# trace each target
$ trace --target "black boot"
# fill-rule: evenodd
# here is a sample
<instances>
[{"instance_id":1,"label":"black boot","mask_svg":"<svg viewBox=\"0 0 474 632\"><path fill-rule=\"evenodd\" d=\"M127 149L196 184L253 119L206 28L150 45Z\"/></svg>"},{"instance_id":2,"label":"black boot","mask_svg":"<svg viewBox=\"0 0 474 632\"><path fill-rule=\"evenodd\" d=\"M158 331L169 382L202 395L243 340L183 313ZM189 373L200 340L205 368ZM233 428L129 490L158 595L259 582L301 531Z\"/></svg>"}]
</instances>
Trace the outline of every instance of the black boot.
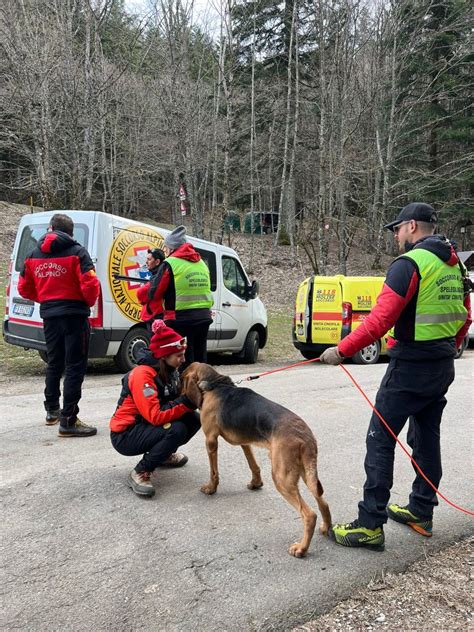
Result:
<instances>
[{"instance_id":1,"label":"black boot","mask_svg":"<svg viewBox=\"0 0 474 632\"><path fill-rule=\"evenodd\" d=\"M59 420L60 412L60 408L52 410L47 410L46 413L46 417L45 421L46 425L55 425Z\"/></svg>"},{"instance_id":2,"label":"black boot","mask_svg":"<svg viewBox=\"0 0 474 632\"><path fill-rule=\"evenodd\" d=\"M74 422L71 423L66 420L60 419L60 426L58 432L58 436L63 437L87 437L92 436L97 434L97 428L88 425L80 421L77 417Z\"/></svg>"}]
</instances>

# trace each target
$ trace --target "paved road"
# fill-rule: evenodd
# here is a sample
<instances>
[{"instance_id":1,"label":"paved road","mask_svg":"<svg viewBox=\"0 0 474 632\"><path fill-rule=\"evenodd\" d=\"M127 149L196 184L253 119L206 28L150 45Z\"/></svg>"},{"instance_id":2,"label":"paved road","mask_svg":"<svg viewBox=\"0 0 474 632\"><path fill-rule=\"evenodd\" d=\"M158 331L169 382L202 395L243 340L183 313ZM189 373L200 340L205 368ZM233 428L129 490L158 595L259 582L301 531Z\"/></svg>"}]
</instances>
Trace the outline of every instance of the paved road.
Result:
<instances>
[{"instance_id":1,"label":"paved road","mask_svg":"<svg viewBox=\"0 0 474 632\"><path fill-rule=\"evenodd\" d=\"M42 381L32 378L12 384L1 403L3 528L2 553L3 628L9 630L163 630L167 632L186 630L221 631L287 629L318 614L382 571L400 571L429 550L436 550L473 532L473 519L441 503L436 514L435 536L429 541L394 523L386 527L386 553L342 549L316 534L307 559L290 558L285 549L301 534L300 519L272 487L267 452L257 450L266 485L258 492L245 489L249 476L241 449L220 445L221 484L215 497L201 495L199 485L207 480L208 466L201 433L186 447L191 461L181 470L158 472L154 499L138 499L125 485L126 475L135 462L112 451L106 427L118 395L120 376L92 376L87 379L82 408L83 419L99 425L98 437L81 440L57 439L56 429L42 425ZM335 520L353 520L363 481L364 439L370 410L340 368L310 365L250 383L253 389L284 404L305 418L317 436L320 450L319 471ZM474 352L470 351L456 363L457 379L451 389L443 423L444 479L441 491L459 504L473 508L472 445L472 380ZM405 502L413 474L409 460L398 450L393 500ZM370 367L348 366L373 399L386 365ZM222 371L233 374L246 368L226 366Z\"/></svg>"}]
</instances>

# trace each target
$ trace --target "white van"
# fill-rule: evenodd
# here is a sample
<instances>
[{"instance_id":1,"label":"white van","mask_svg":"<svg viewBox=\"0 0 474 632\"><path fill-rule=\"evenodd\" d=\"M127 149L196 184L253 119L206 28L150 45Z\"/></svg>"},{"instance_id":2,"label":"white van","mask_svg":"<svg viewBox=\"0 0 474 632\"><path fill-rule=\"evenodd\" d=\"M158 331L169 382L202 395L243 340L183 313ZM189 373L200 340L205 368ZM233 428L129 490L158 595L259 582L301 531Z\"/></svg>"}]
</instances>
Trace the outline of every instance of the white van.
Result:
<instances>
[{"instance_id":1,"label":"white van","mask_svg":"<svg viewBox=\"0 0 474 632\"><path fill-rule=\"evenodd\" d=\"M149 277L145 262L148 248L162 247L168 230L101 212L75 211L51 211L26 215L21 218L10 263L3 333L6 342L29 349L37 349L42 357L46 359L46 348L38 304L23 298L18 294L18 279L24 261L47 229L51 217L57 212L64 212L74 220L74 238L90 252L101 285L101 295L91 311L91 340L89 358L99 358L113 356L119 368L125 372L134 366L138 351L150 341L144 324L140 320L141 305L137 302L136 291L141 285L133 279ZM256 363L259 349L265 346L267 339L267 313L258 295L258 282L250 283L237 254L233 249L189 236L189 240L209 267L214 303L212 309L213 320L208 337L208 351L214 353L229 352L237 355L246 363ZM119 277L131 277L130 282Z\"/></svg>"}]
</instances>

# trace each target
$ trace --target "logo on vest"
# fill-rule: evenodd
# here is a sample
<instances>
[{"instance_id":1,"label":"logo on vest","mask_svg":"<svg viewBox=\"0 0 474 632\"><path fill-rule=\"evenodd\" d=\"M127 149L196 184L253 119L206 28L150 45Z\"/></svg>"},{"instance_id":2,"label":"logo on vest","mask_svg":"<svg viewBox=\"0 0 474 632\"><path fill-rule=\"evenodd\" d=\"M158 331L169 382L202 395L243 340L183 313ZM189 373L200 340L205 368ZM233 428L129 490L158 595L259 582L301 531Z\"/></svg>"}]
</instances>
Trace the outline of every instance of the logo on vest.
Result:
<instances>
[{"instance_id":1,"label":"logo on vest","mask_svg":"<svg viewBox=\"0 0 474 632\"><path fill-rule=\"evenodd\" d=\"M109 257L108 272L110 288L114 299L118 307L125 316L135 322L140 322L141 306L137 298L137 290L144 284L132 280L138 278L145 280L149 278L150 274L146 266L146 260L148 249L162 247L164 239L162 235L151 227L143 226L132 226L127 229L114 229L114 238ZM114 275L130 277L130 281L118 279Z\"/></svg>"},{"instance_id":2,"label":"logo on vest","mask_svg":"<svg viewBox=\"0 0 474 632\"><path fill-rule=\"evenodd\" d=\"M438 301L463 301L463 290L462 281L459 275L453 273L447 274L441 277L435 282L439 292L438 297Z\"/></svg>"},{"instance_id":3,"label":"logo on vest","mask_svg":"<svg viewBox=\"0 0 474 632\"><path fill-rule=\"evenodd\" d=\"M67 269L59 264L55 262L45 262L35 267L34 273L35 277L39 278L58 277L67 273Z\"/></svg>"}]
</instances>

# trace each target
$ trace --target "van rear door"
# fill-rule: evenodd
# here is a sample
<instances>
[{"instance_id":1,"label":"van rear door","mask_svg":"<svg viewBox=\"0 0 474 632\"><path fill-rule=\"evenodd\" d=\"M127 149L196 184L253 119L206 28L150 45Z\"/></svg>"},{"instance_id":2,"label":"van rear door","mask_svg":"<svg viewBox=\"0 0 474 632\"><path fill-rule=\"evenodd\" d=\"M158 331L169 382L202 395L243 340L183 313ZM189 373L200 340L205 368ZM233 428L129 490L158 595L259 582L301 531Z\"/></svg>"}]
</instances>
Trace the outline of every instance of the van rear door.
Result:
<instances>
[{"instance_id":1,"label":"van rear door","mask_svg":"<svg viewBox=\"0 0 474 632\"><path fill-rule=\"evenodd\" d=\"M311 312L310 313L309 296L313 283L313 277L309 277L301 283L298 289L295 304L294 327L294 334L295 338L298 342L305 343L310 339L308 338Z\"/></svg>"},{"instance_id":2,"label":"van rear door","mask_svg":"<svg viewBox=\"0 0 474 632\"><path fill-rule=\"evenodd\" d=\"M382 288L384 277L346 277L344 280L344 301L349 302L352 307L352 316L351 331L357 328L367 316L375 305L378 296Z\"/></svg>"},{"instance_id":3,"label":"van rear door","mask_svg":"<svg viewBox=\"0 0 474 632\"><path fill-rule=\"evenodd\" d=\"M335 345L341 340L342 320L342 290L340 282L337 277L333 277L315 276L313 283L311 325L311 342L315 344L324 344Z\"/></svg>"}]
</instances>

